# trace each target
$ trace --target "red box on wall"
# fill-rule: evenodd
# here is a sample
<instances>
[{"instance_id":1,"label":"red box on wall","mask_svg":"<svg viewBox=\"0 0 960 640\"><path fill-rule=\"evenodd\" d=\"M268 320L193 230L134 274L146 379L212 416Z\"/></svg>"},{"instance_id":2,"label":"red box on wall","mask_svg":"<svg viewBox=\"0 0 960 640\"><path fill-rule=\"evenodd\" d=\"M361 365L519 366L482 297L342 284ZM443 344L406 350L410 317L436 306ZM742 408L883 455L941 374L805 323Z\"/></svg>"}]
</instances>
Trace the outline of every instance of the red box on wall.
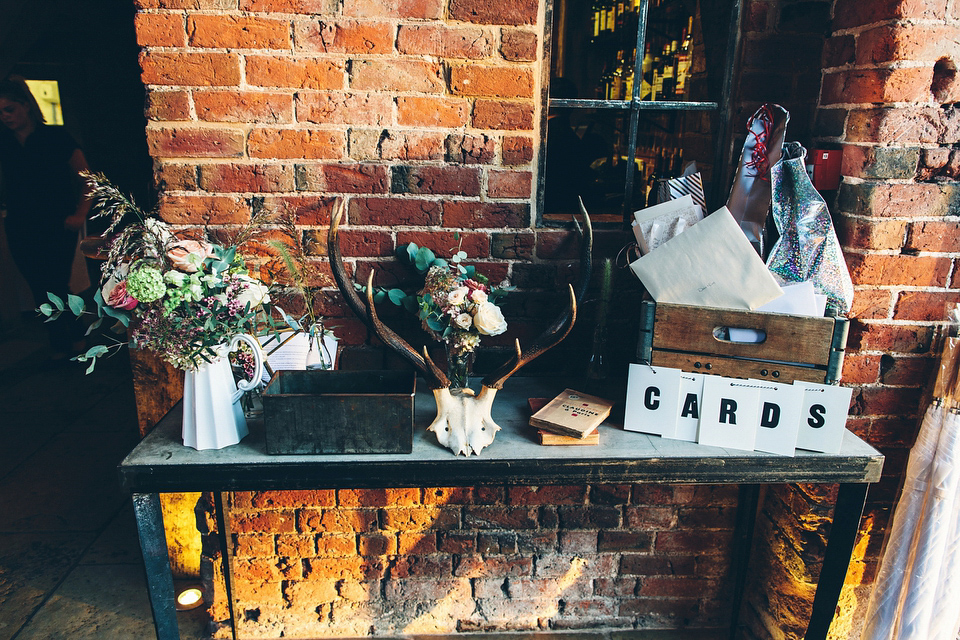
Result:
<instances>
[{"instance_id":1,"label":"red box on wall","mask_svg":"<svg viewBox=\"0 0 960 640\"><path fill-rule=\"evenodd\" d=\"M842 150L815 150L813 153L813 174L812 178L813 186L819 191L829 191L838 189L840 184L840 173L842 154Z\"/></svg>"}]
</instances>

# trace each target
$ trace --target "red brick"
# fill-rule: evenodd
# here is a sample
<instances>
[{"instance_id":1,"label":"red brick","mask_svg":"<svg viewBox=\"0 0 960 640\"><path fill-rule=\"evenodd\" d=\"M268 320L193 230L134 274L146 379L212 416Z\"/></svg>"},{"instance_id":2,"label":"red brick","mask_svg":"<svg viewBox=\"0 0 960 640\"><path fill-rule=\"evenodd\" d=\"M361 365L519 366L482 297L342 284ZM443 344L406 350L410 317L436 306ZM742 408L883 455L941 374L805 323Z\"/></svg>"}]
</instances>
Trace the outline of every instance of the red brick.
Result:
<instances>
[{"instance_id":1,"label":"red brick","mask_svg":"<svg viewBox=\"0 0 960 640\"><path fill-rule=\"evenodd\" d=\"M285 603L299 603L308 602L315 606L320 603L332 602L338 598L336 584L328 581L309 580L287 581L282 586L282 592Z\"/></svg>"},{"instance_id":2,"label":"red brick","mask_svg":"<svg viewBox=\"0 0 960 640\"><path fill-rule=\"evenodd\" d=\"M453 571L453 575L459 577L477 578L496 577L501 579L505 576L529 576L533 574L533 559L529 557L506 556L497 556L465 555L460 557Z\"/></svg>"},{"instance_id":3,"label":"red brick","mask_svg":"<svg viewBox=\"0 0 960 640\"><path fill-rule=\"evenodd\" d=\"M350 85L353 90L370 90L400 92L442 93L445 89L440 63L406 59L395 60L379 59L369 60L354 60L351 67Z\"/></svg>"},{"instance_id":4,"label":"red brick","mask_svg":"<svg viewBox=\"0 0 960 640\"><path fill-rule=\"evenodd\" d=\"M645 579L637 595L649 597L672 598L688 597L692 594L698 594L703 593L708 583L702 579L683 577L650 576Z\"/></svg>"},{"instance_id":5,"label":"red brick","mask_svg":"<svg viewBox=\"0 0 960 640\"><path fill-rule=\"evenodd\" d=\"M362 193L367 194L386 193L388 188L388 180L387 167L383 165L369 164L305 164L298 166L296 178L297 182L297 189L303 191L317 191L333 193Z\"/></svg>"},{"instance_id":6,"label":"red brick","mask_svg":"<svg viewBox=\"0 0 960 640\"><path fill-rule=\"evenodd\" d=\"M233 594L236 599L251 602L256 602L278 606L283 605L282 595L280 591L280 583L270 580L247 580L240 576L233 584Z\"/></svg>"},{"instance_id":7,"label":"red brick","mask_svg":"<svg viewBox=\"0 0 960 640\"><path fill-rule=\"evenodd\" d=\"M848 254L847 261L853 283L861 285L898 285L945 287L952 264L950 258L902 255L870 254Z\"/></svg>"},{"instance_id":8,"label":"red brick","mask_svg":"<svg viewBox=\"0 0 960 640\"><path fill-rule=\"evenodd\" d=\"M956 252L960 247L960 223L953 219L939 221L916 221L911 223L905 248L923 251L940 252Z\"/></svg>"},{"instance_id":9,"label":"red brick","mask_svg":"<svg viewBox=\"0 0 960 640\"><path fill-rule=\"evenodd\" d=\"M350 157L360 161L379 160L442 160L444 156L444 136L442 132L420 131L376 130L350 128Z\"/></svg>"},{"instance_id":10,"label":"red brick","mask_svg":"<svg viewBox=\"0 0 960 640\"><path fill-rule=\"evenodd\" d=\"M866 354L853 353L845 355L842 373L841 380L844 385L863 385L876 384L879 380L881 357L875 354Z\"/></svg>"},{"instance_id":11,"label":"red brick","mask_svg":"<svg viewBox=\"0 0 960 640\"><path fill-rule=\"evenodd\" d=\"M893 299L890 291L859 288L855 289L855 293L851 311L849 312L848 317L852 318L871 319L883 319L889 317L891 307Z\"/></svg>"},{"instance_id":12,"label":"red brick","mask_svg":"<svg viewBox=\"0 0 960 640\"><path fill-rule=\"evenodd\" d=\"M922 25L907 23L891 24L863 31L857 38L857 56L856 63L860 65L870 65L905 60L934 62L944 56L956 58L958 52L954 40L957 35L957 30L954 26L938 25Z\"/></svg>"},{"instance_id":13,"label":"red brick","mask_svg":"<svg viewBox=\"0 0 960 640\"><path fill-rule=\"evenodd\" d=\"M489 32L479 27L453 27L433 25L401 25L398 30L397 47L401 54L438 56L447 59L482 59L490 56L493 49L493 37Z\"/></svg>"},{"instance_id":14,"label":"red brick","mask_svg":"<svg viewBox=\"0 0 960 640\"><path fill-rule=\"evenodd\" d=\"M648 552L652 550L654 536L652 532L636 531L632 530L626 531L615 531L605 530L600 532L598 542L598 552Z\"/></svg>"},{"instance_id":15,"label":"red brick","mask_svg":"<svg viewBox=\"0 0 960 640\"><path fill-rule=\"evenodd\" d=\"M293 97L289 94L258 92L212 91L194 91L193 96L198 120L211 122L274 123L290 123L293 118Z\"/></svg>"},{"instance_id":16,"label":"red brick","mask_svg":"<svg viewBox=\"0 0 960 640\"><path fill-rule=\"evenodd\" d=\"M501 30L501 39L500 52L504 59L510 61L523 61L532 62L537 59L538 41L538 37L536 32L514 29L505 28Z\"/></svg>"},{"instance_id":17,"label":"red brick","mask_svg":"<svg viewBox=\"0 0 960 640\"><path fill-rule=\"evenodd\" d=\"M886 359L880 379L880 383L887 385L900 386L923 386L931 379L936 363L933 358L925 357L893 356Z\"/></svg>"},{"instance_id":18,"label":"red brick","mask_svg":"<svg viewBox=\"0 0 960 640\"><path fill-rule=\"evenodd\" d=\"M144 84L208 86L237 86L240 81L240 65L238 56L231 53L182 53L148 51L140 54L140 63L142 71L141 78Z\"/></svg>"},{"instance_id":19,"label":"red brick","mask_svg":"<svg viewBox=\"0 0 960 640\"><path fill-rule=\"evenodd\" d=\"M333 159L342 157L347 149L343 132L338 131L299 129L278 129L256 128L249 134L248 151L251 158L296 158Z\"/></svg>"},{"instance_id":20,"label":"red brick","mask_svg":"<svg viewBox=\"0 0 960 640\"><path fill-rule=\"evenodd\" d=\"M654 549L658 552L688 552L692 549L696 549L703 554L722 554L725 550L729 549L732 538L732 531L684 531L676 532L668 531L657 533Z\"/></svg>"},{"instance_id":21,"label":"red brick","mask_svg":"<svg viewBox=\"0 0 960 640\"><path fill-rule=\"evenodd\" d=\"M138 13L135 17L135 27L137 35L137 43L143 47L155 46L160 47L181 47L186 45L186 33L183 14L178 13Z\"/></svg>"},{"instance_id":22,"label":"red brick","mask_svg":"<svg viewBox=\"0 0 960 640\"><path fill-rule=\"evenodd\" d=\"M893 418L870 419L869 440L875 447L911 447L915 440L917 429L917 420L913 417L898 416Z\"/></svg>"},{"instance_id":23,"label":"red brick","mask_svg":"<svg viewBox=\"0 0 960 640\"><path fill-rule=\"evenodd\" d=\"M270 192L293 191L295 187L292 165L255 164L251 165L243 164L219 164L204 164L199 167L199 185L203 190L213 192Z\"/></svg>"},{"instance_id":24,"label":"red brick","mask_svg":"<svg viewBox=\"0 0 960 640\"><path fill-rule=\"evenodd\" d=\"M519 0L505 4L491 3L485 0L449 0L449 16L455 20L480 24L515 25L532 25L536 24L539 7L537 0Z\"/></svg>"},{"instance_id":25,"label":"red brick","mask_svg":"<svg viewBox=\"0 0 960 640\"><path fill-rule=\"evenodd\" d=\"M903 245L907 230L908 222L903 220L890 220L853 217L840 214L836 218L837 226L836 231L842 246L862 249L900 249Z\"/></svg>"},{"instance_id":26,"label":"red brick","mask_svg":"<svg viewBox=\"0 0 960 640\"><path fill-rule=\"evenodd\" d=\"M823 59L823 68L829 68L838 67L853 63L856 55L856 39L853 35L848 34L844 35L835 35L827 38L824 44Z\"/></svg>"},{"instance_id":27,"label":"red brick","mask_svg":"<svg viewBox=\"0 0 960 640\"><path fill-rule=\"evenodd\" d=\"M285 56L249 55L245 57L246 63L245 73L247 82L252 85L270 87L323 90L343 89L345 85L345 68L343 61L318 58Z\"/></svg>"},{"instance_id":28,"label":"red brick","mask_svg":"<svg viewBox=\"0 0 960 640\"><path fill-rule=\"evenodd\" d=\"M848 340L849 348L858 349L866 351L877 351L897 353L927 353L930 348L934 330L932 326L904 325L891 325L878 322L854 322L851 326L850 340Z\"/></svg>"},{"instance_id":29,"label":"red brick","mask_svg":"<svg viewBox=\"0 0 960 640\"><path fill-rule=\"evenodd\" d=\"M147 127L147 142L150 153L154 157L235 157L242 156L244 147L243 131L231 129L188 127L165 127L159 128Z\"/></svg>"},{"instance_id":30,"label":"red brick","mask_svg":"<svg viewBox=\"0 0 960 640\"><path fill-rule=\"evenodd\" d=\"M900 144L928 144L937 143L940 138L943 127L943 114L939 108L909 107L907 108L887 108L852 110L847 119L845 138L848 142L878 142L887 143L891 140L896 140Z\"/></svg>"},{"instance_id":31,"label":"red brick","mask_svg":"<svg viewBox=\"0 0 960 640\"><path fill-rule=\"evenodd\" d=\"M345 16L364 18L442 19L443 11L443 0L345 0L343 11Z\"/></svg>"},{"instance_id":32,"label":"red brick","mask_svg":"<svg viewBox=\"0 0 960 640\"><path fill-rule=\"evenodd\" d=\"M407 489L369 489L347 490L343 489L338 491L338 501L341 508L360 507L394 507L419 505L420 501L420 490L415 488Z\"/></svg>"},{"instance_id":33,"label":"red brick","mask_svg":"<svg viewBox=\"0 0 960 640\"><path fill-rule=\"evenodd\" d=\"M531 98L533 95L534 77L531 69L524 67L507 66L455 65L450 68L450 90L454 94L473 96L508 98Z\"/></svg>"},{"instance_id":34,"label":"red brick","mask_svg":"<svg viewBox=\"0 0 960 640\"><path fill-rule=\"evenodd\" d=\"M484 233L464 233L435 230L427 231L397 231L397 247L405 247L412 242L420 246L428 246L438 255L445 258L452 256L458 249L466 252L469 260L485 258L489 256L489 236ZM471 504L472 500L466 499L461 502L456 502L453 504Z\"/></svg>"},{"instance_id":35,"label":"red brick","mask_svg":"<svg viewBox=\"0 0 960 640\"><path fill-rule=\"evenodd\" d=\"M528 204L514 203L501 203L449 201L443 204L443 227L460 227L468 229L500 229L505 227L516 228L522 228L530 226L530 208Z\"/></svg>"},{"instance_id":36,"label":"red brick","mask_svg":"<svg viewBox=\"0 0 960 640\"><path fill-rule=\"evenodd\" d=\"M906 67L889 69L865 69L824 73L823 86L821 93L821 104L856 103L879 103L906 102L922 103L930 100L930 89L932 78L932 67Z\"/></svg>"},{"instance_id":37,"label":"red brick","mask_svg":"<svg viewBox=\"0 0 960 640\"><path fill-rule=\"evenodd\" d=\"M480 180L481 176L479 168L454 166L392 166L392 181L391 188L394 193L427 194L441 194L467 196L478 196L480 192Z\"/></svg>"},{"instance_id":38,"label":"red brick","mask_svg":"<svg viewBox=\"0 0 960 640\"><path fill-rule=\"evenodd\" d=\"M448 599L452 602L462 602L468 600L472 597L470 580L466 579L445 580L427 579L417 580L391 580L386 583L385 595L387 600L439 602Z\"/></svg>"},{"instance_id":39,"label":"red brick","mask_svg":"<svg viewBox=\"0 0 960 640\"><path fill-rule=\"evenodd\" d=\"M251 214L250 206L241 198L225 196L180 196L166 195L162 198L160 213L163 219L172 224L193 224L212 225L243 224L249 221Z\"/></svg>"},{"instance_id":40,"label":"red brick","mask_svg":"<svg viewBox=\"0 0 960 640\"><path fill-rule=\"evenodd\" d=\"M387 535L380 533L373 533L371 534L362 534L357 537L358 545L358 553L363 556L370 556L393 555L397 554L397 540L395 535Z\"/></svg>"},{"instance_id":41,"label":"red brick","mask_svg":"<svg viewBox=\"0 0 960 640\"><path fill-rule=\"evenodd\" d=\"M491 136L455 133L447 136L445 140L445 160L448 162L467 165L474 164L492 164L496 157L495 141Z\"/></svg>"},{"instance_id":42,"label":"red brick","mask_svg":"<svg viewBox=\"0 0 960 640\"><path fill-rule=\"evenodd\" d=\"M533 161L533 143L531 138L524 136L504 136L502 147L502 161L505 166L526 165Z\"/></svg>"},{"instance_id":43,"label":"red brick","mask_svg":"<svg viewBox=\"0 0 960 640\"><path fill-rule=\"evenodd\" d=\"M265 534L243 535L236 535L233 553L236 557L262 557L276 555L276 550L273 533Z\"/></svg>"},{"instance_id":44,"label":"red brick","mask_svg":"<svg viewBox=\"0 0 960 640\"><path fill-rule=\"evenodd\" d=\"M239 0L239 7L240 11L263 12L290 13L312 15L334 15L339 8L339 0Z\"/></svg>"},{"instance_id":45,"label":"red brick","mask_svg":"<svg viewBox=\"0 0 960 640\"><path fill-rule=\"evenodd\" d=\"M339 200L335 197L322 197L314 195L308 196L285 196L277 197L269 196L263 199L263 206L270 210L280 210L290 212L299 226L327 226L330 222L332 210Z\"/></svg>"},{"instance_id":46,"label":"red brick","mask_svg":"<svg viewBox=\"0 0 960 640\"><path fill-rule=\"evenodd\" d=\"M316 539L317 556L335 556L340 557L353 555L357 554L356 537L353 535L323 534Z\"/></svg>"},{"instance_id":47,"label":"red brick","mask_svg":"<svg viewBox=\"0 0 960 640\"><path fill-rule=\"evenodd\" d=\"M350 20L338 21L297 20L294 24L295 49L299 51L317 51L329 53L386 54L393 52L395 26L388 22L363 22Z\"/></svg>"},{"instance_id":48,"label":"red brick","mask_svg":"<svg viewBox=\"0 0 960 640\"><path fill-rule=\"evenodd\" d=\"M295 533L295 519L293 511L238 512L234 511L229 513L231 531L238 534L249 533Z\"/></svg>"},{"instance_id":49,"label":"red brick","mask_svg":"<svg viewBox=\"0 0 960 640\"><path fill-rule=\"evenodd\" d=\"M396 98L397 110L397 122L402 126L441 128L455 128L464 126L468 123L470 106L468 100L441 97L423 96L401 96Z\"/></svg>"},{"instance_id":50,"label":"red brick","mask_svg":"<svg viewBox=\"0 0 960 640\"><path fill-rule=\"evenodd\" d=\"M667 506L634 506L627 509L625 513L628 526L632 529L666 529L671 527L675 524L676 518L676 508Z\"/></svg>"},{"instance_id":51,"label":"red brick","mask_svg":"<svg viewBox=\"0 0 960 640\"><path fill-rule=\"evenodd\" d=\"M910 2L903 2L899 0L882 0L864 3L857 0L837 0L834 9L833 29L839 29L852 28L899 18L918 18L926 20L942 20L946 15L946 4L940 0L917 0Z\"/></svg>"},{"instance_id":52,"label":"red brick","mask_svg":"<svg viewBox=\"0 0 960 640\"><path fill-rule=\"evenodd\" d=\"M948 304L960 302L960 292L939 292L908 291L900 293L894 311L893 319L899 320L926 321L937 322L946 319L946 310Z\"/></svg>"},{"instance_id":53,"label":"red brick","mask_svg":"<svg viewBox=\"0 0 960 640\"><path fill-rule=\"evenodd\" d=\"M344 533L354 532L361 533L367 533L375 531L377 527L377 513L375 509L360 510L350 509L301 509L296 511L296 531L303 533L313 532Z\"/></svg>"},{"instance_id":54,"label":"red brick","mask_svg":"<svg viewBox=\"0 0 960 640\"><path fill-rule=\"evenodd\" d=\"M341 558L313 558L305 559L304 577L312 581L328 581L351 580L364 581L382 578L386 575L386 568L382 559L378 558L343 557Z\"/></svg>"},{"instance_id":55,"label":"red brick","mask_svg":"<svg viewBox=\"0 0 960 640\"><path fill-rule=\"evenodd\" d=\"M212 48L269 49L290 49L291 43L289 21L256 16L216 15L197 14L188 16L187 27L190 46Z\"/></svg>"},{"instance_id":56,"label":"red brick","mask_svg":"<svg viewBox=\"0 0 960 640\"><path fill-rule=\"evenodd\" d=\"M314 93L310 92L300 92L297 97L296 112L298 121L322 124L345 124L354 126L367 125L378 126L391 123L392 119L393 103L390 95L373 93L356 93L336 91Z\"/></svg>"},{"instance_id":57,"label":"red brick","mask_svg":"<svg viewBox=\"0 0 960 640\"><path fill-rule=\"evenodd\" d=\"M351 225L424 226L439 225L441 218L441 203L433 200L388 198L352 198L349 203L349 221Z\"/></svg>"},{"instance_id":58,"label":"red brick","mask_svg":"<svg viewBox=\"0 0 960 640\"><path fill-rule=\"evenodd\" d=\"M189 97L187 92L182 90L163 91L151 90L146 93L145 115L148 120L161 121L184 121L191 120Z\"/></svg>"},{"instance_id":59,"label":"red brick","mask_svg":"<svg viewBox=\"0 0 960 640\"><path fill-rule=\"evenodd\" d=\"M197 186L197 167L191 164L169 163L163 163L159 162L155 165L154 176L159 191L189 191L196 190Z\"/></svg>"},{"instance_id":60,"label":"red brick","mask_svg":"<svg viewBox=\"0 0 960 640\"><path fill-rule=\"evenodd\" d=\"M437 548L436 533L412 532L402 532L398 534L398 554L402 555L406 554L419 555L429 554L437 552Z\"/></svg>"},{"instance_id":61,"label":"red brick","mask_svg":"<svg viewBox=\"0 0 960 640\"><path fill-rule=\"evenodd\" d=\"M446 508L442 507L392 507L381 510L381 527L386 530L392 529L412 531L437 530L453 530L459 528L459 508L455 507Z\"/></svg>"},{"instance_id":62,"label":"red brick","mask_svg":"<svg viewBox=\"0 0 960 640\"><path fill-rule=\"evenodd\" d=\"M430 487L424 488L423 495L424 504L438 504L461 505L473 503L473 491L471 487ZM398 246L403 246L410 240L403 240L403 234L398 234L397 241Z\"/></svg>"},{"instance_id":63,"label":"red brick","mask_svg":"<svg viewBox=\"0 0 960 640\"><path fill-rule=\"evenodd\" d=\"M293 557L313 557L317 555L316 551L315 536L311 535L293 534L281 534L276 536L276 554L280 556Z\"/></svg>"},{"instance_id":64,"label":"red brick","mask_svg":"<svg viewBox=\"0 0 960 640\"><path fill-rule=\"evenodd\" d=\"M571 505L582 504L586 496L586 486L582 485L549 485L540 487L528 486L508 487L508 502L513 505Z\"/></svg>"},{"instance_id":65,"label":"red brick","mask_svg":"<svg viewBox=\"0 0 960 640\"><path fill-rule=\"evenodd\" d=\"M532 173L527 171L497 171L491 170L488 175L488 186L487 195L491 198L531 198L532 180Z\"/></svg>"},{"instance_id":66,"label":"red brick","mask_svg":"<svg viewBox=\"0 0 960 640\"><path fill-rule=\"evenodd\" d=\"M537 527L537 509L532 507L469 506L465 509L464 518L464 528L491 529L531 529Z\"/></svg>"},{"instance_id":67,"label":"red brick","mask_svg":"<svg viewBox=\"0 0 960 640\"><path fill-rule=\"evenodd\" d=\"M532 130L534 110L532 103L479 99L475 101L473 117L473 126L480 129L503 130Z\"/></svg>"},{"instance_id":68,"label":"red brick","mask_svg":"<svg viewBox=\"0 0 960 640\"><path fill-rule=\"evenodd\" d=\"M880 416L915 415L918 411L921 389L912 389L900 387L862 387L854 390L851 408L851 415L857 415Z\"/></svg>"}]
</instances>

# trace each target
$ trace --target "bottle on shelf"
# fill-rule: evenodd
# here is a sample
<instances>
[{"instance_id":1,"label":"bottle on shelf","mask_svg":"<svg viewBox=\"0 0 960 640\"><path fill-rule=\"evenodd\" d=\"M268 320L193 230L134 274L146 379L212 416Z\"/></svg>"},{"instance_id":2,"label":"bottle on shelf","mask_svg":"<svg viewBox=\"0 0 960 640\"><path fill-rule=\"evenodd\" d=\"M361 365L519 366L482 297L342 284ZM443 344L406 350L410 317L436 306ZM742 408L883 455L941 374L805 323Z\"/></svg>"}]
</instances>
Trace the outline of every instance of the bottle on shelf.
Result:
<instances>
[{"instance_id":1,"label":"bottle on shelf","mask_svg":"<svg viewBox=\"0 0 960 640\"><path fill-rule=\"evenodd\" d=\"M633 97L635 80L634 76L635 72L635 64L636 50L633 48L625 63L624 76L624 84L623 99L630 101Z\"/></svg>"},{"instance_id":2,"label":"bottle on shelf","mask_svg":"<svg viewBox=\"0 0 960 640\"><path fill-rule=\"evenodd\" d=\"M692 38L692 27L693 17L689 16L687 27L686 27L677 57L676 91L679 99L685 99L688 91L687 83L692 63L692 55L693 51Z\"/></svg>"},{"instance_id":3,"label":"bottle on shelf","mask_svg":"<svg viewBox=\"0 0 960 640\"><path fill-rule=\"evenodd\" d=\"M676 66L675 62L677 46L677 41L673 40L669 45L665 45L664 52L664 57L663 78L661 82L661 87L662 99L667 100L671 100L675 99L675 77Z\"/></svg>"},{"instance_id":4,"label":"bottle on shelf","mask_svg":"<svg viewBox=\"0 0 960 640\"><path fill-rule=\"evenodd\" d=\"M640 95L640 100L652 100L653 78L653 71L654 59L651 53L651 46L648 41L645 46L645 53L641 65L642 75Z\"/></svg>"}]
</instances>

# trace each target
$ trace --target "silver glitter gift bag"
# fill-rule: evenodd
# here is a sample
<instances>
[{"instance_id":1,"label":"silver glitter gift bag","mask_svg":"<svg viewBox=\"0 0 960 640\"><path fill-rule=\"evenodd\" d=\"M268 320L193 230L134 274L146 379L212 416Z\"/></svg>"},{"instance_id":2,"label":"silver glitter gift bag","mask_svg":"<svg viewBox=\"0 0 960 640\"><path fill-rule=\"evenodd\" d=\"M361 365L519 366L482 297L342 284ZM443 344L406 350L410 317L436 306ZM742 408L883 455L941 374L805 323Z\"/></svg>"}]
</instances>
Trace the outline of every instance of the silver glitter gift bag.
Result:
<instances>
[{"instance_id":1,"label":"silver glitter gift bag","mask_svg":"<svg viewBox=\"0 0 960 640\"><path fill-rule=\"evenodd\" d=\"M827 296L827 311L829 315L845 315L851 308L853 297L853 286L826 203L814 187L805 169L806 150L797 142L784 143L782 157L771 169L772 214L779 236L767 259L767 267L782 284L812 281L817 292Z\"/></svg>"}]
</instances>

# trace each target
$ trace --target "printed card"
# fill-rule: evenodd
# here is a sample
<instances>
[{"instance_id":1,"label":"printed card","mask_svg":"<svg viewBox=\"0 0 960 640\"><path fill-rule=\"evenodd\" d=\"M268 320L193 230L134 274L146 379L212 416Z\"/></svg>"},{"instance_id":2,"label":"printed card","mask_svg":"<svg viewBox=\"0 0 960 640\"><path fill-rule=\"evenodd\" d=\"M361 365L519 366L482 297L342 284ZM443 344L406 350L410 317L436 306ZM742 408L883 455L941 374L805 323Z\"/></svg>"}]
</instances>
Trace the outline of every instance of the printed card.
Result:
<instances>
[{"instance_id":1,"label":"printed card","mask_svg":"<svg viewBox=\"0 0 960 640\"><path fill-rule=\"evenodd\" d=\"M693 442L697 442L697 433L699 425L703 386L703 374L680 372L680 385L678 397L678 416L674 430L670 432L664 432L663 437Z\"/></svg>"},{"instance_id":2,"label":"printed card","mask_svg":"<svg viewBox=\"0 0 960 640\"><path fill-rule=\"evenodd\" d=\"M759 410L757 434L755 444L755 450L789 456L794 456L796 448L804 390L798 386L765 381L755 381L759 387Z\"/></svg>"},{"instance_id":3,"label":"printed card","mask_svg":"<svg viewBox=\"0 0 960 640\"><path fill-rule=\"evenodd\" d=\"M796 381L794 384L804 389L797 444L797 448L826 453L840 453L853 388Z\"/></svg>"},{"instance_id":4,"label":"printed card","mask_svg":"<svg viewBox=\"0 0 960 640\"><path fill-rule=\"evenodd\" d=\"M703 382L702 408L697 443L739 450L754 451L758 420L759 386L755 381L709 376L705 376Z\"/></svg>"},{"instance_id":5,"label":"printed card","mask_svg":"<svg viewBox=\"0 0 960 640\"><path fill-rule=\"evenodd\" d=\"M680 385L680 370L633 363L629 365L624 421L624 429L656 435L675 431L678 414L677 410Z\"/></svg>"}]
</instances>

